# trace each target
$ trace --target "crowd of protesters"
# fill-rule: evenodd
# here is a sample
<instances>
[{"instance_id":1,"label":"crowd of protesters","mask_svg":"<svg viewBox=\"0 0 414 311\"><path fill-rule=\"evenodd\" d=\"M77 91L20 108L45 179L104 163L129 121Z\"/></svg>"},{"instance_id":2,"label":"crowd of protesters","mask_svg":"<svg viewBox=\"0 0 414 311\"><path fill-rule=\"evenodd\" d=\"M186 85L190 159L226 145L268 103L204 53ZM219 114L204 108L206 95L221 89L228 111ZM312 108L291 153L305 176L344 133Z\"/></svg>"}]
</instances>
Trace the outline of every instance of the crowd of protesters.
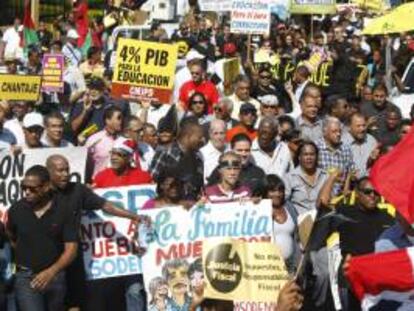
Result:
<instances>
[{"instance_id":1,"label":"crowd of protesters","mask_svg":"<svg viewBox=\"0 0 414 311\"><path fill-rule=\"evenodd\" d=\"M15 270L12 277L3 269L0 284L0 310L40 311L77 310L146 310L146 295L143 285L144 274L85 282L78 242L81 211L101 209L111 214L138 222L142 220L139 216L119 208L94 193L92 188L101 188L155 183L157 196L144 204L143 209L180 205L187 209L202 201L217 204L234 201L270 199L273 207L273 238L280 249L292 279L280 292L277 310L336 310L331 291L325 243L328 232L339 231L343 263L350 256L411 246L414 240L412 229L382 201L367 177L372 166L380 156L390 151L409 132L414 116L413 109L407 119L392 102L392 95L404 90L400 78L414 51L414 40L408 32L392 37L362 35L364 13L348 11L312 21L313 27L305 17L283 21L273 14L269 36L231 34L228 16L213 19L200 12L197 6L190 6L190 12L170 37L161 24L154 21L146 40L180 45L173 92L170 102L163 103L156 100L131 102L110 97L114 60L106 39L111 36L113 28L104 28L101 19L90 24L93 45L83 55L78 43L81 36L76 27L76 13L50 25L40 22L37 29L39 43L26 47L26 54L21 47L21 19L15 18L14 25L4 31L0 48L0 61L8 74L41 74L43 53L61 53L65 56L64 89L62 93L43 93L37 102L2 100L0 104L0 147L16 155L26 148L85 146L89 152L85 184L69 182L70 164L64 156L55 155L48 158L46 166L34 166L27 171L21 186L24 197L9 209L7 223L1 228L2 246L10 242L13 247ZM299 218L310 211L328 214L333 208L340 217L317 222L318 235L304 247L298 233ZM190 303L154 306L152 310L232 310L227 302L203 300L201 287ZM350 289L341 267L338 272L341 310L360 310L360 305ZM239 75L232 81L225 81L224 64L228 58L239 58ZM385 49L391 41L392 63L386 72ZM305 248L309 258L301 261ZM390 303L383 310L396 310Z\"/></svg>"}]
</instances>

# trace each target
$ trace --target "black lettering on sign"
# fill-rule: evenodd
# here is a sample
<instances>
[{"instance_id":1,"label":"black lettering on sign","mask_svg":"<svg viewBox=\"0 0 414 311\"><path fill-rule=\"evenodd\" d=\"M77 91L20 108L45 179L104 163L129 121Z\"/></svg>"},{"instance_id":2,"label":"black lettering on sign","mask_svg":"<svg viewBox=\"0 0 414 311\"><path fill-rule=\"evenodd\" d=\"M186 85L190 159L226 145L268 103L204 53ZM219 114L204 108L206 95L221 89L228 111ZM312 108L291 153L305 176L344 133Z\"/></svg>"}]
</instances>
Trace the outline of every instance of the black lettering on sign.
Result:
<instances>
[{"instance_id":1,"label":"black lettering on sign","mask_svg":"<svg viewBox=\"0 0 414 311\"><path fill-rule=\"evenodd\" d=\"M0 204L4 206L9 207L16 202L22 197L22 193L20 185L20 181L17 179L12 179L7 183L3 180L0 184Z\"/></svg>"},{"instance_id":2,"label":"black lettering on sign","mask_svg":"<svg viewBox=\"0 0 414 311\"><path fill-rule=\"evenodd\" d=\"M146 54L145 63L146 65L150 64L150 62L155 66L159 66L163 67L167 65L168 63L168 52L166 51L161 51L152 49L148 49Z\"/></svg>"},{"instance_id":3,"label":"black lettering on sign","mask_svg":"<svg viewBox=\"0 0 414 311\"><path fill-rule=\"evenodd\" d=\"M25 154L21 154L17 156L10 156L8 155L2 158L0 162L0 178L3 179L19 177L23 177L24 171Z\"/></svg>"}]
</instances>

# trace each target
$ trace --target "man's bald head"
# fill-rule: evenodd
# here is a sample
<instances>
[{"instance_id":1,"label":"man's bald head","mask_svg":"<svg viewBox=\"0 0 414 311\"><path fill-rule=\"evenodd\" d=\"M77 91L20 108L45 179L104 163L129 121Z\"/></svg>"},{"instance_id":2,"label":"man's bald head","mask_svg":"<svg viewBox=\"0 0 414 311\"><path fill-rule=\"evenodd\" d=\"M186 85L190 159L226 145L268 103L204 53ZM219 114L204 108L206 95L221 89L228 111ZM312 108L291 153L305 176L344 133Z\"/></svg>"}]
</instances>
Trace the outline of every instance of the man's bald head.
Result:
<instances>
[{"instance_id":1,"label":"man's bald head","mask_svg":"<svg viewBox=\"0 0 414 311\"><path fill-rule=\"evenodd\" d=\"M55 167L57 163L64 163L67 165L69 165L69 163L67 159L63 156L59 154L55 154L48 157L46 161L46 166L49 171Z\"/></svg>"},{"instance_id":2,"label":"man's bald head","mask_svg":"<svg viewBox=\"0 0 414 311\"><path fill-rule=\"evenodd\" d=\"M48 157L46 161L46 166L49 173L52 185L55 188L61 189L65 189L69 182L70 177L69 164L68 160L62 155L55 154Z\"/></svg>"}]
</instances>

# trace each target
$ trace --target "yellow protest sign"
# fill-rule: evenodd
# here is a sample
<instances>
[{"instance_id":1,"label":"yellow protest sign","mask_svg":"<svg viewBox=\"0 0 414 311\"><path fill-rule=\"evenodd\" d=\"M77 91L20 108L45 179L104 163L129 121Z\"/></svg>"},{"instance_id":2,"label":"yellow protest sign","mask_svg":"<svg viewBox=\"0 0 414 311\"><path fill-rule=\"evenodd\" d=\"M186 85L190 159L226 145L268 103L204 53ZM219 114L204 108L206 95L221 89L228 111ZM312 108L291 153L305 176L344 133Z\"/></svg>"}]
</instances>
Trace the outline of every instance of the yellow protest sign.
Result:
<instances>
[{"instance_id":1,"label":"yellow protest sign","mask_svg":"<svg viewBox=\"0 0 414 311\"><path fill-rule=\"evenodd\" d=\"M42 80L41 76L19 75L14 75L0 74L0 100L18 100L37 101L40 95L41 81Z\"/></svg>"},{"instance_id":2,"label":"yellow protest sign","mask_svg":"<svg viewBox=\"0 0 414 311\"><path fill-rule=\"evenodd\" d=\"M239 58L234 58L226 60L223 64L224 80L223 82L224 88L224 93L226 96L231 94L233 92L232 87L234 80L240 73L240 62Z\"/></svg>"},{"instance_id":3,"label":"yellow protest sign","mask_svg":"<svg viewBox=\"0 0 414 311\"><path fill-rule=\"evenodd\" d=\"M284 261L279 250L273 243L267 242L263 242L251 243L237 240L227 239L214 240L208 239L203 242L203 266L206 285L204 294L205 298L221 299L226 300L234 300L236 304L251 303L265 304L268 306L276 305L278 296L280 290L288 279L288 275Z\"/></svg>"},{"instance_id":4,"label":"yellow protest sign","mask_svg":"<svg viewBox=\"0 0 414 311\"><path fill-rule=\"evenodd\" d=\"M157 43L130 39L120 38L118 42L118 47L116 53L116 62L114 72L112 90L112 95L117 98L122 98L136 100L158 100L164 103L168 103L172 92L178 52L178 46L174 44Z\"/></svg>"}]
</instances>

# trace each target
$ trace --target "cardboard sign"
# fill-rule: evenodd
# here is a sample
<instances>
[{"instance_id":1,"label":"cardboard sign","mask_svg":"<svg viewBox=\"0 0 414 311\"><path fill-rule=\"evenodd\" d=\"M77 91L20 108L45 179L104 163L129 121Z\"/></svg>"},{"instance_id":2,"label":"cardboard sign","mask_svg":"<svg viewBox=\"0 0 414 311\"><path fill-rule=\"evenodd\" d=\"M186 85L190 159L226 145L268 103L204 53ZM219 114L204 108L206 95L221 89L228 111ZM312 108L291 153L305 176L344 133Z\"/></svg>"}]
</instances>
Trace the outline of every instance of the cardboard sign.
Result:
<instances>
[{"instance_id":1,"label":"cardboard sign","mask_svg":"<svg viewBox=\"0 0 414 311\"><path fill-rule=\"evenodd\" d=\"M203 257L204 279L206 282L204 297L209 298L235 301L235 308L243 311L243 305L249 304L251 310L271 310L276 307L279 292L284 285L290 278L280 251L274 243L265 242L261 243L248 243L241 241L230 239L221 239L219 240L207 240L203 245Z\"/></svg>"},{"instance_id":2,"label":"cardboard sign","mask_svg":"<svg viewBox=\"0 0 414 311\"><path fill-rule=\"evenodd\" d=\"M336 14L336 0L291 0L291 6L290 10L291 14Z\"/></svg>"},{"instance_id":3,"label":"cardboard sign","mask_svg":"<svg viewBox=\"0 0 414 311\"><path fill-rule=\"evenodd\" d=\"M6 153L2 153L0 160L0 206L8 208L22 197L22 193L20 183L23 178L26 171L31 167L35 165L45 165L47 159L50 155L57 154L65 156L70 164L71 178L72 181L84 181L85 169L86 165L87 149L83 147L68 147L64 148L47 148L23 149L23 152L16 156Z\"/></svg>"},{"instance_id":4,"label":"cardboard sign","mask_svg":"<svg viewBox=\"0 0 414 311\"><path fill-rule=\"evenodd\" d=\"M232 0L201 0L199 1L200 9L201 11L220 12L227 12L231 11L232 5Z\"/></svg>"},{"instance_id":5,"label":"cardboard sign","mask_svg":"<svg viewBox=\"0 0 414 311\"><path fill-rule=\"evenodd\" d=\"M64 56L61 54L46 54L43 56L42 67L43 68L42 75L43 76L42 83L42 91L47 92L54 92L63 93L64 84L63 80L64 60Z\"/></svg>"},{"instance_id":6,"label":"cardboard sign","mask_svg":"<svg viewBox=\"0 0 414 311\"><path fill-rule=\"evenodd\" d=\"M244 0L233 0L232 4L231 19L231 23L230 25L232 33L253 34L261 34L268 35L270 28L270 1L266 0L256 0L252 1Z\"/></svg>"},{"instance_id":7,"label":"cardboard sign","mask_svg":"<svg viewBox=\"0 0 414 311\"><path fill-rule=\"evenodd\" d=\"M233 59L226 60L223 65L224 79L223 83L224 87L224 93L226 96L231 95L232 91L233 92L232 88L233 82L235 79L240 73L240 62L239 58L231 58Z\"/></svg>"},{"instance_id":8,"label":"cardboard sign","mask_svg":"<svg viewBox=\"0 0 414 311\"><path fill-rule=\"evenodd\" d=\"M151 217L153 224L155 240L149 244L147 253L142 257L143 269L145 273L145 285L148 292L149 310L157 304L159 299L156 294L157 288L164 287L165 295L160 303L164 303L168 306L190 302L194 285L203 278L203 270L201 262L203 243L210 239L230 237L250 242L271 241L272 235L271 205L269 200L265 200L256 205L250 202L242 204L238 202L221 204L206 204L205 206L193 207L189 212L181 207L169 207L144 211L142 212ZM188 310L189 303L186 308L180 310Z\"/></svg>"},{"instance_id":9,"label":"cardboard sign","mask_svg":"<svg viewBox=\"0 0 414 311\"><path fill-rule=\"evenodd\" d=\"M172 92L178 54L178 46L174 44L168 44L151 42L120 38L118 42L112 88L112 95L116 98L122 98L132 100L157 100L163 103L168 103Z\"/></svg>"},{"instance_id":10,"label":"cardboard sign","mask_svg":"<svg viewBox=\"0 0 414 311\"><path fill-rule=\"evenodd\" d=\"M41 85L42 76L20 75L16 75L0 74L0 100L18 100L37 101L39 98Z\"/></svg>"},{"instance_id":11,"label":"cardboard sign","mask_svg":"<svg viewBox=\"0 0 414 311\"><path fill-rule=\"evenodd\" d=\"M84 265L87 279L90 280L137 274L142 273L141 263L141 259L138 255L138 247L136 237L137 228L133 222L127 219L112 216L100 211L85 211L83 214L80 233L81 233L81 246L83 251ZM132 212L137 213L145 202L155 196L155 185L141 185L139 186L120 187L114 188L96 189L96 193L119 206Z\"/></svg>"}]
</instances>

